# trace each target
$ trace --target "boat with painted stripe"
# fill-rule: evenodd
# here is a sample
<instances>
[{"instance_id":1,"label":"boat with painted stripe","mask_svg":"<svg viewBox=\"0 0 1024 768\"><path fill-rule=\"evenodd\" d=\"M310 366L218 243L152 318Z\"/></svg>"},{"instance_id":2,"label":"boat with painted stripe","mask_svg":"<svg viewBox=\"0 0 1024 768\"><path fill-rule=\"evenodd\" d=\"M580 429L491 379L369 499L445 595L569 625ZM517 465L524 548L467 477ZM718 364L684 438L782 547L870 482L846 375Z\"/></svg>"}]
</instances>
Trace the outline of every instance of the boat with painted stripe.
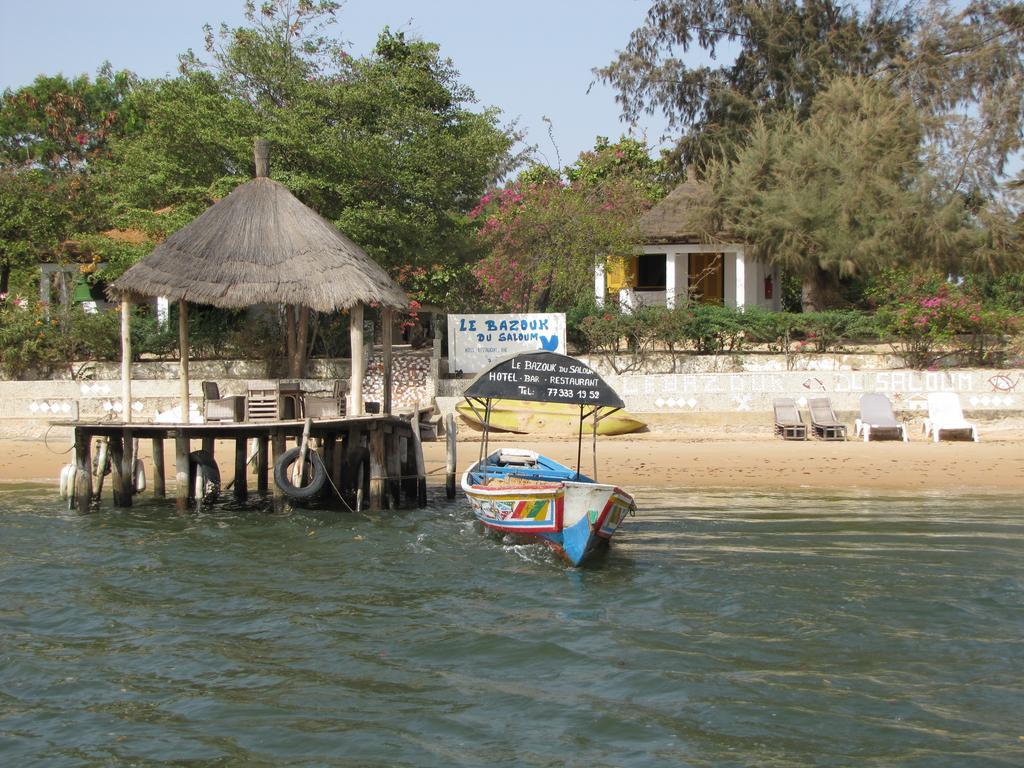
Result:
<instances>
[{"instance_id":1,"label":"boat with painted stripe","mask_svg":"<svg viewBox=\"0 0 1024 768\"><path fill-rule=\"evenodd\" d=\"M574 565L582 565L607 549L611 538L625 517L636 509L633 497L615 485L601 484L531 450L506 448L494 452L468 469L462 479L462 487L473 508L475 517L487 528L524 539L536 539L549 546Z\"/></svg>"},{"instance_id":2,"label":"boat with painted stripe","mask_svg":"<svg viewBox=\"0 0 1024 768\"><path fill-rule=\"evenodd\" d=\"M616 485L597 482L596 441L602 420L622 410L624 402L589 365L568 356L543 351L510 356L479 375L465 390L464 399L484 429L479 459L463 474L461 484L477 519L489 529L521 539L541 541L565 557L572 565L584 565L608 548L611 539L626 516L636 511L634 497ZM565 406L577 408L578 442L576 470L533 450L522 448L503 448L489 453L488 436L495 404L504 400ZM581 474L583 426L590 419L594 444L594 477Z\"/></svg>"}]
</instances>

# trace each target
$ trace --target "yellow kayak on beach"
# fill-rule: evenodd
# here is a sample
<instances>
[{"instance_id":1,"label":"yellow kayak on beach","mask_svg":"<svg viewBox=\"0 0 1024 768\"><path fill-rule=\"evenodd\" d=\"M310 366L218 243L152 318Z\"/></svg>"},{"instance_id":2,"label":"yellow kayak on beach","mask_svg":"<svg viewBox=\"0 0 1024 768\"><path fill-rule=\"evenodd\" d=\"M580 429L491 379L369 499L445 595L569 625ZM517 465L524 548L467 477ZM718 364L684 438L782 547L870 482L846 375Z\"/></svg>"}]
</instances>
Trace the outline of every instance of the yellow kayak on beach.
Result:
<instances>
[{"instance_id":1,"label":"yellow kayak on beach","mask_svg":"<svg viewBox=\"0 0 1024 768\"><path fill-rule=\"evenodd\" d=\"M542 402L503 400L496 399L492 403L490 415L490 430L523 434L540 433L573 435L579 432L579 406ZM639 431L647 424L624 411L620 410L598 421L598 435L619 435ZM464 401L456 405L456 410L466 424L477 430L482 429L483 412L479 407L475 413L468 402ZM593 431L593 419L588 417L583 424L583 432L590 435Z\"/></svg>"}]
</instances>

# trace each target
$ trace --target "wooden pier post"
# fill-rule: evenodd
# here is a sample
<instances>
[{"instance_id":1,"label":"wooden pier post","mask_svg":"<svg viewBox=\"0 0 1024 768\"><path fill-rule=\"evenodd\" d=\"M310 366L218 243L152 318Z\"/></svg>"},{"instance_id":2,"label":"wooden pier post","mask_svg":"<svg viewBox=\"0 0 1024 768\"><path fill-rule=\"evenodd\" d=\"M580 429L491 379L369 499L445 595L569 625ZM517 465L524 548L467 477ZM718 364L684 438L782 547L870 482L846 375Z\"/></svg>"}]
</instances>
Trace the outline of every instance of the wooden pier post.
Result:
<instances>
[{"instance_id":1,"label":"wooden pier post","mask_svg":"<svg viewBox=\"0 0 1024 768\"><path fill-rule=\"evenodd\" d=\"M129 429L125 429L123 433L123 446L121 462L121 480L120 484L121 506L126 507L131 507L133 503L133 497L135 493L134 480L134 462L135 456L133 432Z\"/></svg>"},{"instance_id":2,"label":"wooden pier post","mask_svg":"<svg viewBox=\"0 0 1024 768\"><path fill-rule=\"evenodd\" d=\"M81 513L89 512L91 508L92 485L91 478L91 436L83 429L76 427L74 431L75 439L75 449L76 479L74 492L76 509Z\"/></svg>"},{"instance_id":3,"label":"wooden pier post","mask_svg":"<svg viewBox=\"0 0 1024 768\"><path fill-rule=\"evenodd\" d=\"M201 440L201 450L210 454L211 457L215 457L215 439L212 437L203 437Z\"/></svg>"},{"instance_id":4,"label":"wooden pier post","mask_svg":"<svg viewBox=\"0 0 1024 768\"><path fill-rule=\"evenodd\" d=\"M373 425L377 427L370 432L370 492L369 505L372 510L379 510L384 509L386 492L385 463L386 459L385 437L380 425Z\"/></svg>"},{"instance_id":5,"label":"wooden pier post","mask_svg":"<svg viewBox=\"0 0 1024 768\"><path fill-rule=\"evenodd\" d=\"M126 507L131 506L131 494L125 492L125 454L131 455L130 440L126 440L123 433L108 437L108 450L112 473L111 479L113 503L115 507Z\"/></svg>"},{"instance_id":6,"label":"wooden pier post","mask_svg":"<svg viewBox=\"0 0 1024 768\"><path fill-rule=\"evenodd\" d=\"M401 458L399 454L399 436L391 424L384 426L385 434L385 465L388 508L396 509L401 507Z\"/></svg>"},{"instance_id":7,"label":"wooden pier post","mask_svg":"<svg viewBox=\"0 0 1024 768\"><path fill-rule=\"evenodd\" d=\"M268 483L269 465L268 459L269 453L269 437L262 435L257 438L257 490L260 494L265 495L269 487Z\"/></svg>"},{"instance_id":8,"label":"wooden pier post","mask_svg":"<svg viewBox=\"0 0 1024 768\"><path fill-rule=\"evenodd\" d=\"M427 504L426 481L426 472L421 441L417 430L414 434L411 441L415 464L416 474L416 500L418 508L425 508Z\"/></svg>"},{"instance_id":9,"label":"wooden pier post","mask_svg":"<svg viewBox=\"0 0 1024 768\"><path fill-rule=\"evenodd\" d=\"M247 440L244 438L235 438L234 463L233 496L236 500L243 501L247 500L248 494L247 461Z\"/></svg>"},{"instance_id":10,"label":"wooden pier post","mask_svg":"<svg viewBox=\"0 0 1024 768\"><path fill-rule=\"evenodd\" d=\"M177 430L175 434L176 495L176 507L179 512L183 512L189 509L190 490L189 485L189 464L190 440L183 430Z\"/></svg>"},{"instance_id":11,"label":"wooden pier post","mask_svg":"<svg viewBox=\"0 0 1024 768\"><path fill-rule=\"evenodd\" d=\"M164 447L164 438L161 436L152 439L153 481L153 490L154 496L162 498L166 496L165 476Z\"/></svg>"},{"instance_id":12,"label":"wooden pier post","mask_svg":"<svg viewBox=\"0 0 1024 768\"><path fill-rule=\"evenodd\" d=\"M332 505L338 505L337 495L334 491L334 488L340 488L338 473L334 466L336 462L335 457L340 446L337 442L337 437L335 433L329 433L324 435L322 439L323 457L323 462L327 472L329 481L335 487L330 490L328 496L331 500Z\"/></svg>"},{"instance_id":13,"label":"wooden pier post","mask_svg":"<svg viewBox=\"0 0 1024 768\"><path fill-rule=\"evenodd\" d=\"M92 493L94 498L98 501L102 498L102 491L107 467L110 460L108 452L108 441L101 438L96 445L96 469L93 475L92 483L93 483Z\"/></svg>"},{"instance_id":14,"label":"wooden pier post","mask_svg":"<svg viewBox=\"0 0 1024 768\"><path fill-rule=\"evenodd\" d=\"M276 429L271 432L272 459L275 466L279 458L286 450L286 439L285 434L281 431ZM272 506L274 512L282 512L285 507L285 498L283 490L274 482L272 492Z\"/></svg>"},{"instance_id":15,"label":"wooden pier post","mask_svg":"<svg viewBox=\"0 0 1024 768\"><path fill-rule=\"evenodd\" d=\"M445 426L446 436L446 446L447 450L446 459L446 498L450 499L454 499L456 494L456 445L457 435L454 414L449 413L446 418Z\"/></svg>"},{"instance_id":16,"label":"wooden pier post","mask_svg":"<svg viewBox=\"0 0 1024 768\"><path fill-rule=\"evenodd\" d=\"M350 488L355 500L356 511L361 511L362 503L362 497L366 478L360 471L361 467L367 473L369 466L363 467L362 427L358 425L349 426L346 442L346 476L352 480Z\"/></svg>"}]
</instances>

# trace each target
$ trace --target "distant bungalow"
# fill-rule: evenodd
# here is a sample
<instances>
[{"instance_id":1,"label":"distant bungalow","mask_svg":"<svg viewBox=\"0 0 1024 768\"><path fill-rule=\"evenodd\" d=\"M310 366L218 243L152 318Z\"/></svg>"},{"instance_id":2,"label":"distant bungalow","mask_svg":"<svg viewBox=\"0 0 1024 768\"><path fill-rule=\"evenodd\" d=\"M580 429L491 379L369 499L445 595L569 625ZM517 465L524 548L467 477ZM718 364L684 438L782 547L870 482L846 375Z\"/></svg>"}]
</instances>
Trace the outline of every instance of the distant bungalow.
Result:
<instances>
[{"instance_id":1,"label":"distant bungalow","mask_svg":"<svg viewBox=\"0 0 1024 768\"><path fill-rule=\"evenodd\" d=\"M696 233L687 231L685 213L701 190L701 184L691 175L639 220L641 240L637 255L597 266L595 273L595 296L600 303L616 297L621 307L654 306L675 307L678 301L685 301L688 292L700 302L723 304L730 307L756 306L777 311L781 308L778 269L747 257L744 245L726 243L704 244Z\"/></svg>"}]
</instances>

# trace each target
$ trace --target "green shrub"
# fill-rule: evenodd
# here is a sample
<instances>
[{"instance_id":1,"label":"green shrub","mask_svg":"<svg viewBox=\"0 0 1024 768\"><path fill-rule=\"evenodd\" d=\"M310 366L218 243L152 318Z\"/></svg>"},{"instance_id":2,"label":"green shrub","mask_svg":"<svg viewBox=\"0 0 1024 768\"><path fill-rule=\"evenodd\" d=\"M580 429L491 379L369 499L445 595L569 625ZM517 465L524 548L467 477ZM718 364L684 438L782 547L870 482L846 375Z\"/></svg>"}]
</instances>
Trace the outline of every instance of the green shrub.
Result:
<instances>
[{"instance_id":1,"label":"green shrub","mask_svg":"<svg viewBox=\"0 0 1024 768\"><path fill-rule=\"evenodd\" d=\"M677 310L686 313L686 318L682 324L683 332L696 351L703 354L716 354L726 351L741 351L745 342L746 332L741 311L736 309L716 304L692 304L681 307Z\"/></svg>"},{"instance_id":2,"label":"green shrub","mask_svg":"<svg viewBox=\"0 0 1024 768\"><path fill-rule=\"evenodd\" d=\"M14 295L0 297L0 370L6 378L17 379L29 373L46 376L61 365L63 358L61 351L62 333L58 320L47 318L43 306Z\"/></svg>"},{"instance_id":3,"label":"green shrub","mask_svg":"<svg viewBox=\"0 0 1024 768\"><path fill-rule=\"evenodd\" d=\"M605 308L597 305L596 301L592 300L582 302L566 310L566 328L567 344L583 353L594 351L590 338L583 328L584 321L588 318L605 314Z\"/></svg>"},{"instance_id":4,"label":"green shrub","mask_svg":"<svg viewBox=\"0 0 1024 768\"><path fill-rule=\"evenodd\" d=\"M744 308L741 319L746 334L745 340L748 345L766 345L769 351L776 352L783 352L788 349L799 315L783 312L775 312L754 306Z\"/></svg>"},{"instance_id":5,"label":"green shrub","mask_svg":"<svg viewBox=\"0 0 1024 768\"><path fill-rule=\"evenodd\" d=\"M844 342L859 341L878 341L878 326L872 315L854 310L826 310L826 311L796 315L793 322L793 328L796 334L803 337L805 347L819 353L835 352L843 349Z\"/></svg>"}]
</instances>

